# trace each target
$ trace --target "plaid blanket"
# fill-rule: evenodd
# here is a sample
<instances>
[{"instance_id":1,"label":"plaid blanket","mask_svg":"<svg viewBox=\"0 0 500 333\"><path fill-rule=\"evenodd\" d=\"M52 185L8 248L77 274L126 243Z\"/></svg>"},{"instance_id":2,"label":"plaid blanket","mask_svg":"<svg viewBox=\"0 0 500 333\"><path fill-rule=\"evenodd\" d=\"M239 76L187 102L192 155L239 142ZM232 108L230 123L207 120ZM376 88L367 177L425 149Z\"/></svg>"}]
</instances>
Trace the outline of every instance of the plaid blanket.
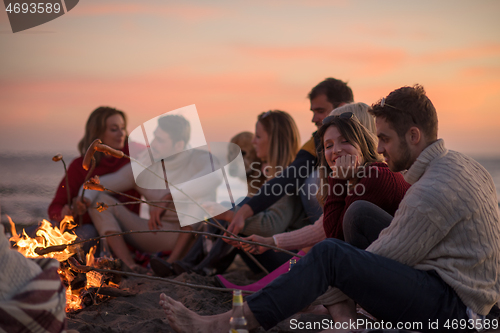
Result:
<instances>
[{"instance_id":1,"label":"plaid blanket","mask_svg":"<svg viewBox=\"0 0 500 333\"><path fill-rule=\"evenodd\" d=\"M42 268L42 272L22 288L9 300L0 302L0 333L6 332L10 333L17 332L41 332L48 333L65 331L66 325L65 308L66 302L65 289L57 272L59 266L59 262L53 259L32 259Z\"/></svg>"}]
</instances>

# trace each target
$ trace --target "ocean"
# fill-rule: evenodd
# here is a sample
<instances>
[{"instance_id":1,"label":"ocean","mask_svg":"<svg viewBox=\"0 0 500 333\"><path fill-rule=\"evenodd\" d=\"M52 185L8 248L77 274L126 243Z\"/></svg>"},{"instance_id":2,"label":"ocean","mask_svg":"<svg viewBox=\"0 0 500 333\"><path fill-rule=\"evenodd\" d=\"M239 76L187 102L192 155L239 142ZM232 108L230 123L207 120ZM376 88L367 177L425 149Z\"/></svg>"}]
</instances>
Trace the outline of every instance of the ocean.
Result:
<instances>
[{"instance_id":1,"label":"ocean","mask_svg":"<svg viewBox=\"0 0 500 333\"><path fill-rule=\"evenodd\" d=\"M47 213L47 209L53 197L56 188L64 175L64 171L62 162L53 162L51 154L10 154L0 153L0 198L1 222L5 223L9 222L6 215L9 215L16 224L27 225L33 224L48 218ZM491 175L495 184L497 192L497 196L500 198L500 157L494 158L475 158ZM75 157L76 159L76 154L66 154L64 158L68 166Z\"/></svg>"}]
</instances>

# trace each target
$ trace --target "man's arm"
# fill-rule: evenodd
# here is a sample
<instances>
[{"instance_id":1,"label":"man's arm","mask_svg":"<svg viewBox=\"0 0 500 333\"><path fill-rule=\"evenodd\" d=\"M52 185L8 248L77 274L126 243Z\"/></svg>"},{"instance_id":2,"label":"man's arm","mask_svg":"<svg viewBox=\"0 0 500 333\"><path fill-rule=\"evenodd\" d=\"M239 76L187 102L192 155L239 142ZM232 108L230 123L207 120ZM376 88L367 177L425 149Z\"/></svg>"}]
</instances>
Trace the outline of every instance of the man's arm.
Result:
<instances>
[{"instance_id":1,"label":"man's arm","mask_svg":"<svg viewBox=\"0 0 500 333\"><path fill-rule=\"evenodd\" d=\"M280 175L265 183L257 194L250 199L247 204L250 207L254 214L258 214L271 206L284 196L287 193L295 192L313 170L315 166L316 157L307 151L301 149L292 163Z\"/></svg>"},{"instance_id":2,"label":"man's arm","mask_svg":"<svg viewBox=\"0 0 500 333\"><path fill-rule=\"evenodd\" d=\"M229 231L237 234L243 229L246 219L265 210L275 203L287 193L295 193L297 186L302 185L304 180L309 176L310 172L314 169L316 157L308 151L301 149L296 158L288 168L284 170L282 174L265 183L256 195L250 199L247 203L243 205L235 215L232 222L228 228ZM273 188L275 189L273 194Z\"/></svg>"}]
</instances>

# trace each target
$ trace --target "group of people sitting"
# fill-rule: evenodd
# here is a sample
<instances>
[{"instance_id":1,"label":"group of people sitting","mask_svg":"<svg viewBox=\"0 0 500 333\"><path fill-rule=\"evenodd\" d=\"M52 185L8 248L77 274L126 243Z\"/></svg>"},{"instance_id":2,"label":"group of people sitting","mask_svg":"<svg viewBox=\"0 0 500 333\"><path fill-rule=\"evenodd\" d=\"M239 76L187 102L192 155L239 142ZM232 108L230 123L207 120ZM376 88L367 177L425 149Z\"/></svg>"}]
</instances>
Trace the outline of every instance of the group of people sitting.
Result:
<instances>
[{"instance_id":1,"label":"group of people sitting","mask_svg":"<svg viewBox=\"0 0 500 333\"><path fill-rule=\"evenodd\" d=\"M421 85L407 86L395 90L371 106L354 102L352 90L345 82L329 77L313 88L308 95L317 131L301 148L296 123L288 113L275 109L258 115L250 149L241 144L244 158L254 154L253 166L246 164L250 195L233 208L215 217L229 232L250 240L299 253L297 264L288 272L288 261L291 255L235 240L217 239L207 246L207 238L175 233L147 233L108 237L109 250L132 271L145 273L148 269L136 262L132 252L154 254L149 263L157 275L166 276L188 272L209 275L222 274L239 252L252 270L260 269L245 253L250 253L270 274L249 286L238 286L217 275L218 281L225 287L257 292L245 298L244 312L251 329L262 325L266 330L307 307L329 312L335 322L356 321L356 304L378 319L390 322L423 322L422 331L430 331L429 322L439 321L439 330L470 331L484 327L485 317L500 298L500 221L496 191L491 177L484 168L471 158L446 148L442 139L438 139L438 121L435 108ZM96 166L93 172L106 188L160 203L150 208L150 219L140 217L138 204L120 205L130 198L86 190L81 201L86 172L82 167L83 156L88 146L96 139L129 155L125 113L112 108L102 107L94 111L87 122L85 135L78 146L82 156L74 160L68 168L70 204L63 179L49 208L49 217L54 221L61 221L65 215L82 216L77 234L84 238L130 230L207 230L214 233L223 233L213 220L183 227L179 225L169 188L152 190L138 187L128 160L96 153ZM200 316L163 294L160 302L172 327L179 332L228 332L230 313L206 317ZM185 152L190 140L190 123L181 116L168 115L159 119L154 139L148 145L154 153L173 155ZM183 165L189 165L193 174L206 172L203 166L183 160ZM445 327L446 320L464 320L475 325ZM102 213L95 209L96 202L105 203L109 208Z\"/></svg>"}]
</instances>

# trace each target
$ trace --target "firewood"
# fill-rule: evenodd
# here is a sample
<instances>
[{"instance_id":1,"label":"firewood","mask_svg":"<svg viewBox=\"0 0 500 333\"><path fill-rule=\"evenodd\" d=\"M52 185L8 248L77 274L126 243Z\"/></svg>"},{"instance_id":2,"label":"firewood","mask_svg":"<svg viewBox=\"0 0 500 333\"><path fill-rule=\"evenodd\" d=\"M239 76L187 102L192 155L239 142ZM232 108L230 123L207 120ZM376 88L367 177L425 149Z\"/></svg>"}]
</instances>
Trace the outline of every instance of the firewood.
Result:
<instances>
[{"instance_id":1,"label":"firewood","mask_svg":"<svg viewBox=\"0 0 500 333\"><path fill-rule=\"evenodd\" d=\"M56 245L44 248L38 247L33 251L40 256L53 252L57 252L64 251L68 245L67 244L64 244L60 245Z\"/></svg>"}]
</instances>

